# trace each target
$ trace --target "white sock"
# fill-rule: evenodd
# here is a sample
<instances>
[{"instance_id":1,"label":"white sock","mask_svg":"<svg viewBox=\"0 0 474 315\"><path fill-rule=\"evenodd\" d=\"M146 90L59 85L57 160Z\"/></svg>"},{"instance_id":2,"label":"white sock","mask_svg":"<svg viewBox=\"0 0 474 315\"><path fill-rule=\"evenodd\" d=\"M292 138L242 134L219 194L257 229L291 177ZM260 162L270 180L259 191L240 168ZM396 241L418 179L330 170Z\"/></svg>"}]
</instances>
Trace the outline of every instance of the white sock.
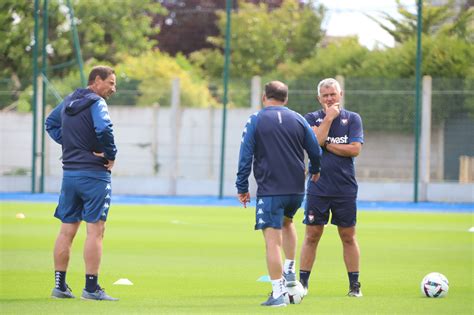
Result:
<instances>
[{"instance_id":1,"label":"white sock","mask_svg":"<svg viewBox=\"0 0 474 315\"><path fill-rule=\"evenodd\" d=\"M283 278L279 278L281 279L271 280L273 293L273 298L277 298L286 292L286 288L283 281Z\"/></svg>"},{"instance_id":2,"label":"white sock","mask_svg":"<svg viewBox=\"0 0 474 315\"><path fill-rule=\"evenodd\" d=\"M284 273L295 273L295 260L293 260L285 259L284 268Z\"/></svg>"}]
</instances>

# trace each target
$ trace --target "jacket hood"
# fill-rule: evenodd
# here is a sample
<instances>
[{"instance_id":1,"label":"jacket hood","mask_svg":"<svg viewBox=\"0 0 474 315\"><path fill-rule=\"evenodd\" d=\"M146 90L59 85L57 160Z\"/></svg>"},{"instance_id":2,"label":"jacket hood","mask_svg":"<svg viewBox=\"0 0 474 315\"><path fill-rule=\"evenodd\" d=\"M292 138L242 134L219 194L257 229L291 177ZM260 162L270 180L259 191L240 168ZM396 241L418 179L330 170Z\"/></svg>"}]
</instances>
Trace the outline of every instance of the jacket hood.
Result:
<instances>
[{"instance_id":1,"label":"jacket hood","mask_svg":"<svg viewBox=\"0 0 474 315\"><path fill-rule=\"evenodd\" d=\"M94 103L100 100L102 98L89 89L80 88L77 89L65 99L64 107L65 109L65 113L70 116L73 116L90 107Z\"/></svg>"}]
</instances>

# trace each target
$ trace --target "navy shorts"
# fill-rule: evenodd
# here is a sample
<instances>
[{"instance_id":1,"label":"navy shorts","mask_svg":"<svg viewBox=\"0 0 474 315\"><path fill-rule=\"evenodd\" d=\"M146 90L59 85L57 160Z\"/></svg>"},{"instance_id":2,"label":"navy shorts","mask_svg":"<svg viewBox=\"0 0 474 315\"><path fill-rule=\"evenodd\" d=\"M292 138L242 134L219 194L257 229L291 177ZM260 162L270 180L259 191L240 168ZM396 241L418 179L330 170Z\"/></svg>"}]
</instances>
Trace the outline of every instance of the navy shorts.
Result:
<instances>
[{"instance_id":1,"label":"navy shorts","mask_svg":"<svg viewBox=\"0 0 474 315\"><path fill-rule=\"evenodd\" d=\"M110 173L106 172L80 171L64 171L60 196L58 205L55 212L54 216L59 219L64 223L75 223L81 221L85 221L89 223L94 223L100 220L106 221L110 205L111 197L111 182Z\"/></svg>"},{"instance_id":2,"label":"navy shorts","mask_svg":"<svg viewBox=\"0 0 474 315\"><path fill-rule=\"evenodd\" d=\"M300 208L304 197L304 195L279 195L277 196L263 196L257 197L256 208L256 219L255 230L262 230L269 227L277 229L282 229L284 216L292 219L299 208Z\"/></svg>"},{"instance_id":3,"label":"navy shorts","mask_svg":"<svg viewBox=\"0 0 474 315\"><path fill-rule=\"evenodd\" d=\"M331 214L331 224L343 227L351 227L356 225L356 218L357 210L356 197L330 197L311 195L307 195L305 207L305 215L303 223L309 225L324 225L328 224L330 212Z\"/></svg>"}]
</instances>

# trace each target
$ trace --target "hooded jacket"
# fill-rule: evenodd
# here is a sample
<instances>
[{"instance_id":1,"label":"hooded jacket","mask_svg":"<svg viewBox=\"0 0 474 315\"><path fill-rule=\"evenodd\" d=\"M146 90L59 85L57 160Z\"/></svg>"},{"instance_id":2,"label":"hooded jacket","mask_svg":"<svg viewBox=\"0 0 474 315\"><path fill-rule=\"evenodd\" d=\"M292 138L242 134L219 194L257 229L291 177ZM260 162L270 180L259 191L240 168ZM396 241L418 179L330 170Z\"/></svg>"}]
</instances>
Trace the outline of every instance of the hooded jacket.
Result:
<instances>
[{"instance_id":1,"label":"hooded jacket","mask_svg":"<svg viewBox=\"0 0 474 315\"><path fill-rule=\"evenodd\" d=\"M56 107L47 118L45 124L46 130L52 139L56 142L62 145L63 170L98 171L106 171L104 164L109 160L115 160L117 150L114 141L112 125L105 100L89 89L79 88L65 98L63 102ZM105 159L94 155L93 152L104 153Z\"/></svg>"}]
</instances>

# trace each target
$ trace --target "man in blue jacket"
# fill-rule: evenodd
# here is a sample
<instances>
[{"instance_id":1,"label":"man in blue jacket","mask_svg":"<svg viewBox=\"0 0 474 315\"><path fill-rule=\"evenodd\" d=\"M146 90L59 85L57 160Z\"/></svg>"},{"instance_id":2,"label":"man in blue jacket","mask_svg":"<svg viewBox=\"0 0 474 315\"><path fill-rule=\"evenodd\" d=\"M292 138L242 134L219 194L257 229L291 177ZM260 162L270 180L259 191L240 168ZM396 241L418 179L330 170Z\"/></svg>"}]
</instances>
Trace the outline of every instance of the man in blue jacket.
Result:
<instances>
[{"instance_id":1,"label":"man in blue jacket","mask_svg":"<svg viewBox=\"0 0 474 315\"><path fill-rule=\"evenodd\" d=\"M267 266L272 284L272 293L262 306L285 306L289 303L286 286L296 286L295 263L297 236L292 219L302 203L305 190L305 170L304 151L307 151L310 160L309 171L312 175L312 181L319 179L321 150L313 131L302 116L286 107L288 96L288 88L283 82L273 81L266 84L263 99L264 108L250 117L247 122L242 136L236 185L238 192L238 198L245 208L250 199L248 179L253 165L253 171L258 186L256 202L256 230L262 230L266 245L266 256ZM286 258L283 269L281 253L282 247Z\"/></svg>"},{"instance_id":2,"label":"man in blue jacket","mask_svg":"<svg viewBox=\"0 0 474 315\"><path fill-rule=\"evenodd\" d=\"M79 88L65 98L51 113L46 120L45 124L47 132L53 140L62 146L63 177L59 202L54 215L63 222L55 244L54 253L55 275L55 287L50 295L54 298L75 298L66 282L66 276L72 243L82 221L87 222L87 236L84 247L84 255L86 279L81 299L114 301L119 300L107 295L98 283L98 276L102 252L102 242L111 199L111 171L113 167L117 151L114 141L112 126L105 100L116 92L116 77L113 68L102 66L98 66L93 68L89 75L87 89Z\"/></svg>"},{"instance_id":3,"label":"man in blue jacket","mask_svg":"<svg viewBox=\"0 0 474 315\"><path fill-rule=\"evenodd\" d=\"M355 169L354 160L360 153L364 139L362 121L359 114L340 108L340 102L343 92L338 82L332 78L328 78L321 81L317 86L318 99L322 106L320 110L305 115L306 119L316 132L319 144L324 148L321 161L323 171L317 183L309 182L307 190L307 197L305 207L305 218L306 230L301 252L300 279L307 293L310 274L316 257L317 247L331 215L331 224L336 225L343 247L343 256L349 278L349 288L348 297L362 297L361 285L359 281L359 260L360 254L356 234L357 206L356 202L358 186L355 176Z\"/></svg>"}]
</instances>

